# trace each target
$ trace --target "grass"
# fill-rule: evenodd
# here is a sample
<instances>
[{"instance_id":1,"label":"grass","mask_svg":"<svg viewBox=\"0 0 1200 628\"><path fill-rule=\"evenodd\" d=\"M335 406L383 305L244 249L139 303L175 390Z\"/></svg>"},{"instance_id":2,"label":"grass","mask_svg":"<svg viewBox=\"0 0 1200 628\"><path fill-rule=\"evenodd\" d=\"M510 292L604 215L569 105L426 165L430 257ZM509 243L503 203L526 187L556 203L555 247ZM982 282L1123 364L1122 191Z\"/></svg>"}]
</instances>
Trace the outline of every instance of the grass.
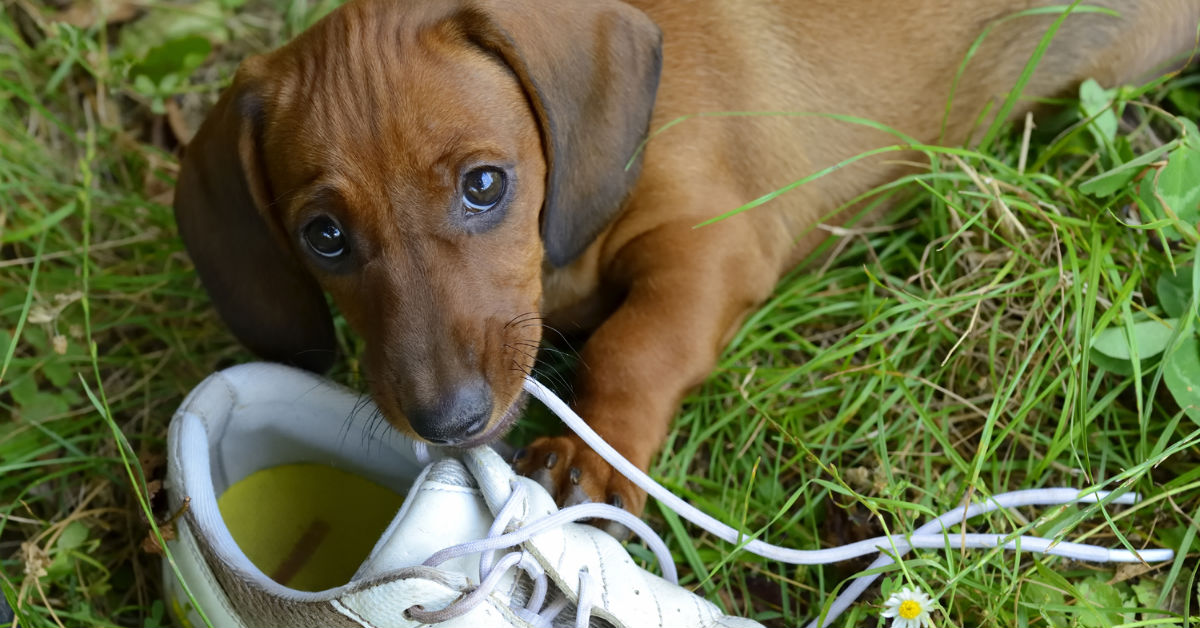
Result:
<instances>
[{"instance_id":1,"label":"grass","mask_svg":"<svg viewBox=\"0 0 1200 628\"><path fill-rule=\"evenodd\" d=\"M1200 117L1196 74L1115 95L1128 103L1115 135L1095 130L1118 119L1102 107L1085 118L1071 102L1025 142L1023 125L988 136L987 151L928 149L932 168L880 193L901 199L883 228L840 230L828 244L834 256L790 275L729 346L713 376L687 401L652 472L660 481L705 510L779 545L814 548L914 527L965 499L1020 488L1062 486L1136 490L1146 498L1138 507L1027 509L973 520L971 530L1030 534L1117 546L1175 548L1179 557L1168 564L1115 567L1002 551L919 551L883 571L883 592L915 585L939 600L938 626L1193 626L1199 624L1200 427L1169 386L1168 360L1151 357L1115 371L1089 348L1104 334L1167 317L1156 282L1195 257L1195 229L1175 215L1155 219L1136 178L1104 197L1084 186L1094 175L1176 140L1180 119ZM104 3L106 18L84 12L71 27L50 18L70 5L8 0L0 13L0 417L0 516L0 587L20 626L165 625L158 557L148 536L148 517L163 518L160 483L166 422L185 393L215 368L251 359L217 321L175 236L170 207L178 129L195 126L240 57L282 42L330 7L302 2L208 0L184 5ZM796 568L738 552L651 505L647 517L671 544L686 584L728 609L777 626L795 626L815 616L865 563ZM876 588L836 624L881 626ZM357 364L350 358L333 376L357 385ZM1194 322L1191 314L1171 337L1176 346L1186 341Z\"/></svg>"}]
</instances>

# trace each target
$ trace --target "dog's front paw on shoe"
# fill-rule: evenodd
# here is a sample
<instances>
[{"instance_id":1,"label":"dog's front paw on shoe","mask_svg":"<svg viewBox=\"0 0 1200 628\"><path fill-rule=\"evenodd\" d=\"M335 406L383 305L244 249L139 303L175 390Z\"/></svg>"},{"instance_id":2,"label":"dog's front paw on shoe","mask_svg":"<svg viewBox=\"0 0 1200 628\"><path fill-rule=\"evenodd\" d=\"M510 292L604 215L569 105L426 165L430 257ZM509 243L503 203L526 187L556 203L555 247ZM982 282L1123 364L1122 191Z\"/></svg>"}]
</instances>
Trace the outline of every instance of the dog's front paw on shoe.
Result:
<instances>
[{"instance_id":1,"label":"dog's front paw on shoe","mask_svg":"<svg viewBox=\"0 0 1200 628\"><path fill-rule=\"evenodd\" d=\"M540 437L514 455L513 465L518 472L538 482L554 497L560 506L566 507L582 503L608 503L640 516L645 504L646 494L617 471L577 436ZM624 526L609 526L602 523L601 527L620 538L629 535Z\"/></svg>"}]
</instances>

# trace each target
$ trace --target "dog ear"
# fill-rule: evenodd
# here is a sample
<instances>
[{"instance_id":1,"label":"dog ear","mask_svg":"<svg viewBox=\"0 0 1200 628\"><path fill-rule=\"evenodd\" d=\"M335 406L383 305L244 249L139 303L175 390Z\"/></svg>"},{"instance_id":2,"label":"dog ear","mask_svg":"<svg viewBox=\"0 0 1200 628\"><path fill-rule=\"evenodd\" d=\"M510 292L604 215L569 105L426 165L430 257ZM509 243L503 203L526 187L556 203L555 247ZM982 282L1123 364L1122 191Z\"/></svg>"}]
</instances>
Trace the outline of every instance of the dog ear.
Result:
<instances>
[{"instance_id":1,"label":"dog ear","mask_svg":"<svg viewBox=\"0 0 1200 628\"><path fill-rule=\"evenodd\" d=\"M274 198L259 151L265 112L246 63L240 70L232 86L226 90L186 149L175 192L175 217L183 240L200 277L221 317L244 345L263 358L319 372L327 371L335 356L336 342L330 313L321 289L287 248L285 237L274 224L269 208Z\"/></svg>"},{"instance_id":2,"label":"dog ear","mask_svg":"<svg viewBox=\"0 0 1200 628\"><path fill-rule=\"evenodd\" d=\"M640 168L639 146L647 135L661 68L661 32L643 12L614 0L555 0L548 2L506 3L504 7L493 6L492 0L480 0L457 16L471 40L507 63L522 84L540 124L548 169L541 230L548 261L560 268L576 258L613 218L636 181ZM626 170L636 151L639 158Z\"/></svg>"}]
</instances>

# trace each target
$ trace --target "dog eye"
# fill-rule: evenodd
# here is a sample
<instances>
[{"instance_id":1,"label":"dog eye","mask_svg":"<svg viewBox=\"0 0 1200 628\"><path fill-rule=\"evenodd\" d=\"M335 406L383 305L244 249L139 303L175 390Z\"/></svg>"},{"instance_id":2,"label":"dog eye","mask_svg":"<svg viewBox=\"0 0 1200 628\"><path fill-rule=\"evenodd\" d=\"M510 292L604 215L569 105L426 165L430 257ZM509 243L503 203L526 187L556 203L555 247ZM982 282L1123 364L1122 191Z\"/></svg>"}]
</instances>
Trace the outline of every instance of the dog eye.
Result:
<instances>
[{"instance_id":1,"label":"dog eye","mask_svg":"<svg viewBox=\"0 0 1200 628\"><path fill-rule=\"evenodd\" d=\"M496 206L502 198L506 187L505 173L497 167L486 166L474 169L466 173L463 178L462 187L463 191L462 198L468 214L476 214L485 212Z\"/></svg>"},{"instance_id":2,"label":"dog eye","mask_svg":"<svg viewBox=\"0 0 1200 628\"><path fill-rule=\"evenodd\" d=\"M346 254L346 244L345 237L339 225L331 218L327 216L320 216L309 222L302 230L304 240L313 251L324 258L335 258Z\"/></svg>"}]
</instances>

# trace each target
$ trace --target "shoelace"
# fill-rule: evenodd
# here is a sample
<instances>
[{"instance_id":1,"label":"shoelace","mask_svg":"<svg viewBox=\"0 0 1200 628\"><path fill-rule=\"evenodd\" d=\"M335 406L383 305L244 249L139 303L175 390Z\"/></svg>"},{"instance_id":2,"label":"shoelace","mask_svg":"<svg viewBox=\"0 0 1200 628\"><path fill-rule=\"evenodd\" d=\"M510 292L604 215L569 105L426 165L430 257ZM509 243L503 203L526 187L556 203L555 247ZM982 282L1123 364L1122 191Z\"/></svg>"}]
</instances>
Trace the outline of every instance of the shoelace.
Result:
<instances>
[{"instance_id":1,"label":"shoelace","mask_svg":"<svg viewBox=\"0 0 1200 628\"><path fill-rule=\"evenodd\" d=\"M417 605L406 611L411 618L424 623L437 623L461 616L482 603L500 582L506 572L514 567L522 569L532 582L532 590L526 605L511 609L531 625L549 627L569 602L568 597L560 596L553 602L546 604L549 582L544 570L533 555L523 549L507 553L493 564L495 553L501 549L517 547L544 531L585 519L605 519L622 524L643 538L664 569L664 576L676 583L677 578L668 547L647 524L628 512L610 505L592 503L575 505L511 529L516 512L526 501L527 486L515 480L510 485L511 493L499 510L485 538L450 547L435 553L424 562L425 566L435 567L455 557L480 553L479 585L471 592L441 609L429 611ZM575 624L577 628L587 628L592 608L591 590L595 585L585 565L579 573Z\"/></svg>"},{"instance_id":2,"label":"shoelace","mask_svg":"<svg viewBox=\"0 0 1200 628\"><path fill-rule=\"evenodd\" d=\"M527 377L524 389L543 403L615 469L659 501L661 505L717 537L756 555L793 564L829 564L879 552L868 571L892 563L910 549L1005 548L1061 556L1088 562L1158 562L1171 560L1175 553L1171 549L1123 550L1024 535L968 533L951 534L950 526L999 509L1019 507L1095 503L1106 499L1115 504L1136 504L1141 496L1129 493L1114 496L1108 491L1084 491L1068 488L1030 489L997 494L984 502L956 508L919 527L912 535L887 535L832 548L817 550L800 550L772 545L753 538L719 521L680 499L626 460L591 429L569 406L536 380ZM423 564L434 567L454 557L480 553L479 585L471 592L441 609L428 611L417 605L407 611L413 619L434 624L465 614L487 598L510 568L521 568L534 584L526 606L512 610L534 626L549 626L569 602L563 595L547 606L548 576L527 550L512 551L493 563L496 550L519 546L543 531L585 519L605 519L622 524L638 535L654 554L665 579L677 585L676 570L665 542L645 523L624 510L606 504L590 503L575 505L508 530L525 496L525 484L513 481L511 495L500 508L486 538L450 547L435 553ZM829 625L864 592L880 573L858 577L834 600L825 614L809 623L807 628L823 628ZM587 627L593 603L590 592L595 585L585 567L579 575L575 624L577 628Z\"/></svg>"}]
</instances>

